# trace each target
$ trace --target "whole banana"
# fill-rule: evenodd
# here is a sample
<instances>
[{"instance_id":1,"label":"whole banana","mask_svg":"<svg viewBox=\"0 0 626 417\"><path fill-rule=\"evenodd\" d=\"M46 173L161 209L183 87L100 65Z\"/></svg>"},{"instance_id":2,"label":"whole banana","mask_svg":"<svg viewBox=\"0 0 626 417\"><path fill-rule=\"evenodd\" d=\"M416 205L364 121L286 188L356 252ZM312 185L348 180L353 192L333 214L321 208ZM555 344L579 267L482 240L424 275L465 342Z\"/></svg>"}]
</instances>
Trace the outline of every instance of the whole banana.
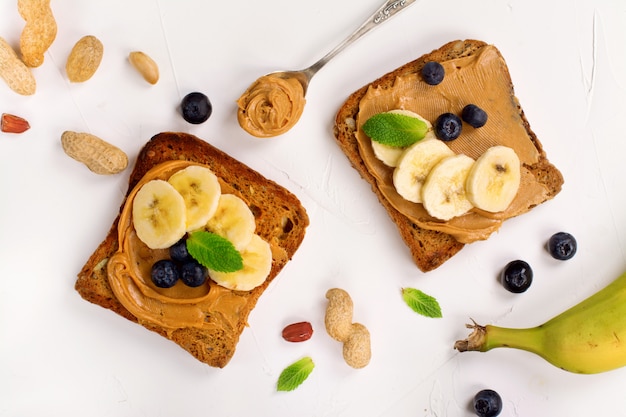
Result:
<instances>
[{"instance_id":1,"label":"whole banana","mask_svg":"<svg viewBox=\"0 0 626 417\"><path fill-rule=\"evenodd\" d=\"M482 326L475 323L466 326L474 330L467 339L457 341L453 347L460 351L476 351L485 352L494 348L505 347L525 350L537 354L552 364L569 372L587 374L609 371L626 365L626 271L609 285L581 302L537 327L514 329L488 325Z\"/></svg>"}]
</instances>

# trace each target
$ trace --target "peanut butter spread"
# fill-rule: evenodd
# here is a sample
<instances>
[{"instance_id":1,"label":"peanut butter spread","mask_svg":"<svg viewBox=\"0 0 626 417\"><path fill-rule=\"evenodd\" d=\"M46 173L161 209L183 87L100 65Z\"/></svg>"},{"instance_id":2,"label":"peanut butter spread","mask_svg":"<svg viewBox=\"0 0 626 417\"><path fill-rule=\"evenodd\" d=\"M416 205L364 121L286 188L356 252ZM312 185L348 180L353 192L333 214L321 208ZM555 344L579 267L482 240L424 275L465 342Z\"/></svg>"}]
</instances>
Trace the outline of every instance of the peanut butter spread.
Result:
<instances>
[{"instance_id":1,"label":"peanut butter spread","mask_svg":"<svg viewBox=\"0 0 626 417\"><path fill-rule=\"evenodd\" d=\"M192 327L199 328L236 329L241 319L241 314L248 301L248 292L238 292L223 287L210 280L201 286L193 288L179 282L171 288L158 288L151 281L151 266L158 260L169 257L168 249L157 250L149 249L137 236L132 223L132 200L143 184L153 179L167 180L173 173L192 164L186 161L170 161L159 165L150 170L130 193L120 215L118 226L119 249L109 260L107 268L109 282L115 295L122 305L140 321L159 325L171 331L181 328ZM220 179L222 193L233 193L233 189ZM273 256L278 249L271 243ZM237 334L237 332L225 332L225 334Z\"/></svg>"},{"instance_id":2,"label":"peanut butter spread","mask_svg":"<svg viewBox=\"0 0 626 417\"><path fill-rule=\"evenodd\" d=\"M266 75L255 81L238 100L238 122L243 129L252 135L258 137L272 137L285 133L297 123L303 111L305 103L304 91L302 85L295 78L283 78L271 75Z\"/></svg>"},{"instance_id":3,"label":"peanut butter spread","mask_svg":"<svg viewBox=\"0 0 626 417\"><path fill-rule=\"evenodd\" d=\"M501 226L503 220L523 213L545 200L548 193L547 188L538 182L527 167L539 161L540 154L527 132L519 112L517 100L513 95L507 68L503 58L493 46L487 46L477 54L441 62L445 70L444 80L437 86L427 85L417 73L398 75L392 88L377 88L371 86L359 104L357 139L362 159L377 181L377 186L386 199L398 210L424 229L437 230L454 236L459 242L466 243L486 239ZM463 153L475 159L492 146L503 145L514 149L521 161L521 183L516 197L504 212L490 213L474 209L464 215L445 221L431 217L421 204L410 202L397 193L392 180L393 170L376 157L371 145L371 139L360 129L364 122L375 114L396 109L406 109L416 113L433 123L441 113L450 112L459 115L466 104L476 104L487 112L488 120L485 126L476 129L464 123L460 137L446 144L456 153Z\"/></svg>"}]
</instances>

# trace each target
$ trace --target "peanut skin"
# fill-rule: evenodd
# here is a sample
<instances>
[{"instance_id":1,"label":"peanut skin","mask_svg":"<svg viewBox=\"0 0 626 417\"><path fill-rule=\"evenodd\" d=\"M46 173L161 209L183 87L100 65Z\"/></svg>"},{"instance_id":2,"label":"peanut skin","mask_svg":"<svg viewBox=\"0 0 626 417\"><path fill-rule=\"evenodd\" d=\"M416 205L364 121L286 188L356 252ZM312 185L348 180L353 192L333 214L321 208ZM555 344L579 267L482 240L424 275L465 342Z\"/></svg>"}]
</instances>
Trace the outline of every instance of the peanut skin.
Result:
<instances>
[{"instance_id":1,"label":"peanut skin","mask_svg":"<svg viewBox=\"0 0 626 417\"><path fill-rule=\"evenodd\" d=\"M55 40L57 33L57 25L50 6L50 0L17 0L17 7L20 15L26 22L21 34L20 41L20 46L23 62L30 67L38 67L44 62L44 54Z\"/></svg>"},{"instance_id":2,"label":"peanut skin","mask_svg":"<svg viewBox=\"0 0 626 417\"><path fill-rule=\"evenodd\" d=\"M328 334L334 339L343 343L343 355L344 359L348 365L354 368L363 368L368 364L371 358L371 351L370 334L367 328L363 325L359 323L352 323L353 309L353 303L351 298L347 292L341 289L334 288L327 291L326 296L328 303L325 316L325 326Z\"/></svg>"},{"instance_id":3,"label":"peanut skin","mask_svg":"<svg viewBox=\"0 0 626 417\"><path fill-rule=\"evenodd\" d=\"M80 133L69 131L65 131L61 137L62 147L67 155L84 164L94 173L102 175L110 175L118 173L124 170L128 164L128 160L127 156L123 151L111 144L93 135L86 133Z\"/></svg>"},{"instance_id":4,"label":"peanut skin","mask_svg":"<svg viewBox=\"0 0 626 417\"><path fill-rule=\"evenodd\" d=\"M31 71L19 58L14 50L4 39L0 37L0 77L4 79L8 86L15 92L25 96L34 94L36 90L36 81Z\"/></svg>"}]
</instances>

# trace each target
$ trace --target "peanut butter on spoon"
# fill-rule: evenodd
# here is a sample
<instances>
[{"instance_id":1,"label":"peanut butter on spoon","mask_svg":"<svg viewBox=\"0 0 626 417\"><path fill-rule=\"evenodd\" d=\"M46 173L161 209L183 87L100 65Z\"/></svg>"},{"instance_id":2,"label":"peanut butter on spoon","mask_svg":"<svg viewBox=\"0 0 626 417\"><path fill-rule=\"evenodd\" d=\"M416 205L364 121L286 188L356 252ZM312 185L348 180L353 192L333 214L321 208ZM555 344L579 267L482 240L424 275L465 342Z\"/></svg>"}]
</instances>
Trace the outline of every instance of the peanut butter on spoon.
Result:
<instances>
[{"instance_id":1,"label":"peanut butter on spoon","mask_svg":"<svg viewBox=\"0 0 626 417\"><path fill-rule=\"evenodd\" d=\"M249 87L238 100L238 112L237 116L240 126L251 135L262 138L278 136L290 130L298 121L303 111L306 100L305 96L311 79L328 61L373 28L386 21L398 12L415 2L415 0L388 0L378 9L355 31L341 43L310 67L300 71L279 71L262 76Z\"/></svg>"},{"instance_id":2,"label":"peanut butter on spoon","mask_svg":"<svg viewBox=\"0 0 626 417\"><path fill-rule=\"evenodd\" d=\"M255 81L238 100L238 122L243 129L254 136L262 138L272 137L285 133L297 123L303 111L305 103L305 92L303 87L296 78L283 78L278 75L268 74Z\"/></svg>"}]
</instances>

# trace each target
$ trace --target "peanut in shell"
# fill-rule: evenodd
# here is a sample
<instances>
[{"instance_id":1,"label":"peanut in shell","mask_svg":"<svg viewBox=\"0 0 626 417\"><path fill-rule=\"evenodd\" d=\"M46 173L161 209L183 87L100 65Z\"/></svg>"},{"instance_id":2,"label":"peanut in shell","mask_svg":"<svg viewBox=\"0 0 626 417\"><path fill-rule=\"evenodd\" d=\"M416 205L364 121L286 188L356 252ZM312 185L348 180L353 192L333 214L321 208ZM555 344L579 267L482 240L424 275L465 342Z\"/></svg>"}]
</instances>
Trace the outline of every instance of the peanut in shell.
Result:
<instances>
[{"instance_id":1,"label":"peanut in shell","mask_svg":"<svg viewBox=\"0 0 626 417\"><path fill-rule=\"evenodd\" d=\"M116 174L124 170L128 165L128 157L122 150L92 134L75 132L69 131L65 131L61 137L62 146L66 154L72 158L86 165L92 172L102 175L109 175Z\"/></svg>"},{"instance_id":2,"label":"peanut in shell","mask_svg":"<svg viewBox=\"0 0 626 417\"><path fill-rule=\"evenodd\" d=\"M95 73L99 67L103 57L104 49L102 42L96 36L88 35L81 38L73 47L68 57L66 64L66 71L68 78L71 82L84 82L90 79Z\"/></svg>"},{"instance_id":3,"label":"peanut in shell","mask_svg":"<svg viewBox=\"0 0 626 417\"><path fill-rule=\"evenodd\" d=\"M49 48L55 39L57 34L57 24L50 6L50 0L17 0L17 7L20 15L26 23L22 31L20 38L20 48L22 56L22 60L28 67L37 67L44 63L44 54Z\"/></svg>"},{"instance_id":4,"label":"peanut in shell","mask_svg":"<svg viewBox=\"0 0 626 417\"><path fill-rule=\"evenodd\" d=\"M7 41L0 37L0 76L13 91L21 95L33 95L36 90L36 81L31 71L19 58L16 53Z\"/></svg>"}]
</instances>

